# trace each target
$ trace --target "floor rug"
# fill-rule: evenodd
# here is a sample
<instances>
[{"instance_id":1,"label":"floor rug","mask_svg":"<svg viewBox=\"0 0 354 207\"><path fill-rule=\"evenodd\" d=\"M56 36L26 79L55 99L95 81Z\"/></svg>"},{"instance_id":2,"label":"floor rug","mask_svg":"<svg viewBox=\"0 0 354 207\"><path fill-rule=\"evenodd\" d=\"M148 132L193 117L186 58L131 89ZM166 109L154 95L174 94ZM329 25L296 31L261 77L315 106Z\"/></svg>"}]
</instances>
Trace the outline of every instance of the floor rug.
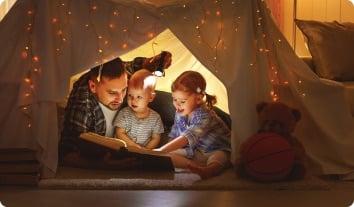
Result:
<instances>
[{"instance_id":1,"label":"floor rug","mask_svg":"<svg viewBox=\"0 0 354 207\"><path fill-rule=\"evenodd\" d=\"M92 170L66 167L59 169L55 178L46 179L42 179L39 184L39 188L46 189L76 189L80 190L84 189L93 190L91 189L113 190L113 189L120 190L266 190L326 190L330 189L328 183L316 177L310 176L302 180L285 182L261 183L250 180L239 178L231 168L220 175L207 180L203 180L197 175L185 170L176 169L176 172L160 172L138 171L120 171Z\"/></svg>"}]
</instances>

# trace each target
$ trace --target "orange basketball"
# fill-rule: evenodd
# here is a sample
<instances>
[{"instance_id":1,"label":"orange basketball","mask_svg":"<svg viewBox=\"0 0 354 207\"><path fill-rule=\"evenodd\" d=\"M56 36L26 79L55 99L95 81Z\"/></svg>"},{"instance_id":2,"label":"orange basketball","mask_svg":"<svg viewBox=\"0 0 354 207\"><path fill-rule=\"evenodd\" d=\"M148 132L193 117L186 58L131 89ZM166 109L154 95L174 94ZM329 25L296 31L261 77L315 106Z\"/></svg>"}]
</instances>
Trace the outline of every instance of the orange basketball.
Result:
<instances>
[{"instance_id":1,"label":"orange basketball","mask_svg":"<svg viewBox=\"0 0 354 207\"><path fill-rule=\"evenodd\" d=\"M293 168L295 155L293 150L287 140L278 134L274 133L264 132L266 133L258 133L252 136L245 141L241 146L241 159L244 164L244 170L247 175L256 180L261 181L279 181L285 179L289 174Z\"/></svg>"}]
</instances>

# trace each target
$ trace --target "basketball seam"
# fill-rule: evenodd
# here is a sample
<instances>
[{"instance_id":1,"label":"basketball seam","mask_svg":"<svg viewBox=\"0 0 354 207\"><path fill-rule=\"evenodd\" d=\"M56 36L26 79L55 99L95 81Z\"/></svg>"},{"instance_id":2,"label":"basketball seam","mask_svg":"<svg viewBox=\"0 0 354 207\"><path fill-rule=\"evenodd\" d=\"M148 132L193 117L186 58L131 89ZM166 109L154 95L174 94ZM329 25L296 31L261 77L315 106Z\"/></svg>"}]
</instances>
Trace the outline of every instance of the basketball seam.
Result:
<instances>
[{"instance_id":1,"label":"basketball seam","mask_svg":"<svg viewBox=\"0 0 354 207\"><path fill-rule=\"evenodd\" d=\"M269 137L272 135L266 135L268 136L264 137L263 138L258 140L252 144L249 148L246 153L246 154L250 153L248 152L251 151L254 146L255 145L259 142L263 141L264 139Z\"/></svg>"},{"instance_id":2,"label":"basketball seam","mask_svg":"<svg viewBox=\"0 0 354 207\"><path fill-rule=\"evenodd\" d=\"M258 171L253 168L249 167L250 168L251 168L254 173L263 174L263 175L274 174L281 172L284 172L288 170L289 169L283 168L280 170L272 172L266 173L267 172L262 172ZM292 169L292 167L289 171L289 174L290 172Z\"/></svg>"},{"instance_id":3,"label":"basketball seam","mask_svg":"<svg viewBox=\"0 0 354 207\"><path fill-rule=\"evenodd\" d=\"M274 152L270 154L268 154L264 156L258 158L247 162L249 164L253 162L269 156L270 156L284 152L291 151L293 150L290 148L288 149L276 152Z\"/></svg>"}]
</instances>

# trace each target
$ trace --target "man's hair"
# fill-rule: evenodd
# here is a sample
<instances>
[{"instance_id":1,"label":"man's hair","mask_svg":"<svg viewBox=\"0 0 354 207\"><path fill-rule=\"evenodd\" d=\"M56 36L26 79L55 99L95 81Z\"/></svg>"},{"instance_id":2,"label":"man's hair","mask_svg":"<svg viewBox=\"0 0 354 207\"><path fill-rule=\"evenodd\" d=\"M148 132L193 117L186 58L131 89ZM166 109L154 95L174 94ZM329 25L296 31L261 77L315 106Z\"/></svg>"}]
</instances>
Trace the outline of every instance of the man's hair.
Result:
<instances>
[{"instance_id":1,"label":"man's hair","mask_svg":"<svg viewBox=\"0 0 354 207\"><path fill-rule=\"evenodd\" d=\"M104 65L99 65L95 67L90 70L90 79L92 80L96 80L100 81L102 77L104 77L110 79L118 78L122 76L122 75L126 73L122 60L118 57L110 61L103 64Z\"/></svg>"},{"instance_id":2,"label":"man's hair","mask_svg":"<svg viewBox=\"0 0 354 207\"><path fill-rule=\"evenodd\" d=\"M155 89L156 82L156 78L151 72L146 69L141 69L132 74L131 78L129 79L128 88L130 88L148 90L153 93Z\"/></svg>"}]
</instances>

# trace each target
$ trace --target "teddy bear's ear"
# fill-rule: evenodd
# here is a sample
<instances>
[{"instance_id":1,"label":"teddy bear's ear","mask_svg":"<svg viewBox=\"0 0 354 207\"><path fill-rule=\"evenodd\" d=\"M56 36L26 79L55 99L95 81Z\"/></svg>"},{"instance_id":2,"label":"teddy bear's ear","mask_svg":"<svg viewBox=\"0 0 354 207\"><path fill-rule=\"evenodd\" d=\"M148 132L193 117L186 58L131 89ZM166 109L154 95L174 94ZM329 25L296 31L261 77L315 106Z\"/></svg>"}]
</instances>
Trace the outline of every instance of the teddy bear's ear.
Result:
<instances>
[{"instance_id":1,"label":"teddy bear's ear","mask_svg":"<svg viewBox=\"0 0 354 207\"><path fill-rule=\"evenodd\" d=\"M257 113L260 113L264 108L264 107L268 105L269 104L265 102L261 102L257 104L256 107Z\"/></svg>"},{"instance_id":2,"label":"teddy bear's ear","mask_svg":"<svg viewBox=\"0 0 354 207\"><path fill-rule=\"evenodd\" d=\"M296 122L298 122L301 118L301 112L300 111L296 109L292 109L292 113L295 118Z\"/></svg>"}]
</instances>

